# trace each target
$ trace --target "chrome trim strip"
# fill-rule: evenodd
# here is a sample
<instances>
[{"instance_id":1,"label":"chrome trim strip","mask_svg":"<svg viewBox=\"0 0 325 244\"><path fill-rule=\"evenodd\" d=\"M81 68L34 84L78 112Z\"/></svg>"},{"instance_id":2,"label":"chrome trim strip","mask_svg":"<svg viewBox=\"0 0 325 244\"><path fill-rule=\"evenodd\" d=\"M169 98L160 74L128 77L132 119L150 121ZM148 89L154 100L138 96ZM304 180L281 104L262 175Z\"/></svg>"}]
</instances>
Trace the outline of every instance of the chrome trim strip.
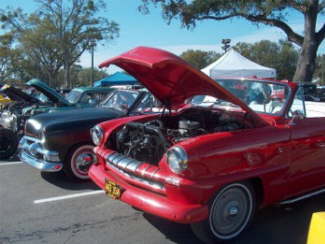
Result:
<instances>
[{"instance_id":1,"label":"chrome trim strip","mask_svg":"<svg viewBox=\"0 0 325 244\"><path fill-rule=\"evenodd\" d=\"M138 161L135 160L129 164L126 169L131 171L135 171L142 163Z\"/></svg>"},{"instance_id":2,"label":"chrome trim strip","mask_svg":"<svg viewBox=\"0 0 325 244\"><path fill-rule=\"evenodd\" d=\"M108 154L107 160L111 161L113 157L114 158L116 154L115 152L113 153L109 155Z\"/></svg>"},{"instance_id":3,"label":"chrome trim strip","mask_svg":"<svg viewBox=\"0 0 325 244\"><path fill-rule=\"evenodd\" d=\"M123 156L119 154L110 162L117 166L118 165L120 161L124 159L124 156Z\"/></svg>"},{"instance_id":4,"label":"chrome trim strip","mask_svg":"<svg viewBox=\"0 0 325 244\"><path fill-rule=\"evenodd\" d=\"M124 169L126 168L128 164L132 163L132 159L128 158L124 158L117 166Z\"/></svg>"},{"instance_id":5,"label":"chrome trim strip","mask_svg":"<svg viewBox=\"0 0 325 244\"><path fill-rule=\"evenodd\" d=\"M23 138L24 138L31 141L35 142L42 143L41 139L36 138L24 135Z\"/></svg>"},{"instance_id":6,"label":"chrome trim strip","mask_svg":"<svg viewBox=\"0 0 325 244\"><path fill-rule=\"evenodd\" d=\"M283 205L294 203L305 199L310 198L317 195L324 193L325 193L325 189L321 189L321 190L316 191L303 195L299 197L283 201L278 204Z\"/></svg>"},{"instance_id":7,"label":"chrome trim strip","mask_svg":"<svg viewBox=\"0 0 325 244\"><path fill-rule=\"evenodd\" d=\"M114 157L113 155L111 161L115 161L119 159L118 158L122 155L118 153L114 153Z\"/></svg>"}]
</instances>

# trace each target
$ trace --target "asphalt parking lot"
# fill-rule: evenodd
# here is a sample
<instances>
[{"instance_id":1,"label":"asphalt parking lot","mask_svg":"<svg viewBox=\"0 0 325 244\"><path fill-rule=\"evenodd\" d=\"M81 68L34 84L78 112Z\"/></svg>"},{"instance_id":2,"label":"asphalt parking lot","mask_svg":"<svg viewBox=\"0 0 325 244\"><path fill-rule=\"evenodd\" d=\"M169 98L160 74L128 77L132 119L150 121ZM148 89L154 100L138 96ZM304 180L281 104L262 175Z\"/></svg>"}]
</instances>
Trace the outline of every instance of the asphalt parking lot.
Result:
<instances>
[{"instance_id":1,"label":"asphalt parking lot","mask_svg":"<svg viewBox=\"0 0 325 244\"><path fill-rule=\"evenodd\" d=\"M110 199L91 182L83 183L71 183L63 175L51 174L44 174L14 159L10 161L0 161L0 244L15 243L108 243L174 243L189 244L200 243L191 232L189 226L172 223L135 210L123 203ZM283 207L272 207L259 211L251 227L241 237L232 243L259 244L269 244L273 243L282 244L298 244L306 243L308 229L311 213L319 211L325 211L325 194L293 205Z\"/></svg>"}]
</instances>

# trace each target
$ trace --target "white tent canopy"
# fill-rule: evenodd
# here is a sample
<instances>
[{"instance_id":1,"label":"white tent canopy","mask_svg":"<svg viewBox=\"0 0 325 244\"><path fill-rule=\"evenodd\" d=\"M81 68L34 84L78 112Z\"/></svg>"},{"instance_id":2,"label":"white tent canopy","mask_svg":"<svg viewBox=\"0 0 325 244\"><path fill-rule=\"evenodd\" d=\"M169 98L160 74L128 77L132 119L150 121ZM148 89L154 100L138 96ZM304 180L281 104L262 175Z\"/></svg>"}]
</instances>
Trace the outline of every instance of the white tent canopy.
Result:
<instances>
[{"instance_id":1,"label":"white tent canopy","mask_svg":"<svg viewBox=\"0 0 325 244\"><path fill-rule=\"evenodd\" d=\"M254 76L262 78L276 78L276 69L270 68L257 64L243 56L233 49L231 49L216 61L201 70L201 71L209 76L214 79L225 77L250 77Z\"/></svg>"}]
</instances>

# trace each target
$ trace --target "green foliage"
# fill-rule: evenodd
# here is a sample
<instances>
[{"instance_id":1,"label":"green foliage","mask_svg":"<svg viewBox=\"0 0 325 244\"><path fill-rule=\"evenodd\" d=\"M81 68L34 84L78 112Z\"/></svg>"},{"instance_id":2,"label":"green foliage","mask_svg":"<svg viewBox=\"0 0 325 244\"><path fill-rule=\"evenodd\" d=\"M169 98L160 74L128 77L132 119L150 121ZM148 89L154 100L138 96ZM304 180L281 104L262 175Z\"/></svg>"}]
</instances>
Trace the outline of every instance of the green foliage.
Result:
<instances>
[{"instance_id":1,"label":"green foliage","mask_svg":"<svg viewBox=\"0 0 325 244\"><path fill-rule=\"evenodd\" d=\"M93 84L92 79L91 81L92 75L92 69L90 68L83 68L79 65L74 65L71 70L71 75L72 87L87 86L92 86ZM108 76L108 75L105 71L94 68L94 80L96 81L104 78ZM64 87L64 83L63 80L64 76L64 72L62 69L59 74L59 79L62 82L58 82L57 88L58 87Z\"/></svg>"},{"instance_id":2,"label":"green foliage","mask_svg":"<svg viewBox=\"0 0 325 244\"><path fill-rule=\"evenodd\" d=\"M208 52L199 50L194 50L190 49L182 53L180 56L182 58L190 64L197 69L201 69L218 59L221 55L215 52L211 51Z\"/></svg>"},{"instance_id":3,"label":"green foliage","mask_svg":"<svg viewBox=\"0 0 325 244\"><path fill-rule=\"evenodd\" d=\"M253 44L245 43L238 43L233 47L244 56L255 62L265 66L275 68L277 71L277 79L285 79L292 80L296 69L296 64L298 59L299 53L297 49L289 42L285 41L280 41L277 43L266 40L262 40Z\"/></svg>"},{"instance_id":4,"label":"green foliage","mask_svg":"<svg viewBox=\"0 0 325 244\"><path fill-rule=\"evenodd\" d=\"M155 6L160 6L163 12L163 15L166 20L170 22L173 18L180 19L183 25L188 27L195 26L198 21L205 19L223 20L235 17L242 17L254 22L272 25L276 24L273 20L285 21L289 10L295 10L302 13L307 12L309 8L314 7L315 3L317 5L317 9L313 10L323 14L325 6L325 1L323 0L306 1L296 0L266 0L262 1L250 0L194 0L190 1L184 0L142 0L142 5L138 8L144 13L148 13L150 2Z\"/></svg>"},{"instance_id":5,"label":"green foliage","mask_svg":"<svg viewBox=\"0 0 325 244\"><path fill-rule=\"evenodd\" d=\"M289 41L294 43L302 48L297 63L294 78L295 81L310 81L313 75L317 50L325 37L325 22L318 31L316 30L317 16L325 14L325 0L230 0L142 0L142 5L138 7L140 11L146 14L149 12L150 3L162 9L163 16L169 24L171 20L176 19L180 20L183 26L190 28L193 27L200 21L209 19L210 20L220 21L232 18L243 18L258 25L262 24L279 28L286 34ZM303 35L294 31L287 22L287 17L292 12L298 12L304 17L305 27Z\"/></svg>"},{"instance_id":6,"label":"green foliage","mask_svg":"<svg viewBox=\"0 0 325 244\"><path fill-rule=\"evenodd\" d=\"M112 40L118 36L119 30L118 24L98 15L99 12L106 8L104 1L100 0L69 0L65 1L59 0L36 0L39 4L39 8L30 14L26 14L20 9L11 10L13 9L0 10L0 20L3 28L14 34L16 46L21 52L20 68L25 69L26 76L39 74L36 76L48 81L53 87L59 83L58 77L63 67L65 72L64 78L66 85L70 85L71 75L71 69L85 51L90 50L92 46L99 42Z\"/></svg>"},{"instance_id":7,"label":"green foliage","mask_svg":"<svg viewBox=\"0 0 325 244\"><path fill-rule=\"evenodd\" d=\"M277 71L277 78L291 80L294 74L299 53L297 49L289 42L285 41L273 42L267 40L263 40L252 44L241 42L236 44L233 48L237 50L240 54L255 62L264 66L275 68ZM184 59L194 67L198 69L202 69L213 62L219 58L222 54L210 51L210 52L203 51L199 50L187 50L179 56ZM325 66L325 59L324 64Z\"/></svg>"},{"instance_id":8,"label":"green foliage","mask_svg":"<svg viewBox=\"0 0 325 244\"><path fill-rule=\"evenodd\" d=\"M19 51L12 48L13 44L13 35L9 33L5 34L0 36L0 79L2 82L11 83L15 78L15 73L16 69L15 65L19 60L19 55L20 55Z\"/></svg>"}]
</instances>

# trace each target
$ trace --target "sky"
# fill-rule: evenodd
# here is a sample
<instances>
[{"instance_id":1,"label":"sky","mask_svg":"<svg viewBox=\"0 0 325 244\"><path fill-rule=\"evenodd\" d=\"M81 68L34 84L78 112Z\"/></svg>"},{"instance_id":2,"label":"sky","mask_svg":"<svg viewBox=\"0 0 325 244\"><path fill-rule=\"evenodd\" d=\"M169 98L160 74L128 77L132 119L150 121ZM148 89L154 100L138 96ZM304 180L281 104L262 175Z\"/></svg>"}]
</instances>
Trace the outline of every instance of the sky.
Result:
<instances>
[{"instance_id":1,"label":"sky","mask_svg":"<svg viewBox=\"0 0 325 244\"><path fill-rule=\"evenodd\" d=\"M137 46L147 46L161 48L172 52L178 55L189 49L212 50L222 53L221 46L221 40L227 38L231 38L231 44L234 45L238 42L246 42L253 43L262 40L268 40L275 41L286 38L283 32L276 28L263 25L256 26L250 22L238 18L224 21L218 21L207 20L197 23L196 27L190 30L181 27L181 23L175 19L169 26L163 18L159 8L151 8L150 14L146 15L141 14L137 9L142 0L105 0L107 4L107 10L100 13L100 15L118 23L120 28L120 36L115 40L99 44L96 48L94 56L95 65L99 65L103 61L129 50ZM37 6L34 0L0 0L1 7L9 6L14 8L21 7L24 11L29 12L33 11ZM292 11L287 18L289 25L297 32L302 33L303 29L303 16ZM85 52L80 59L80 64L85 67L91 67L91 57L89 52ZM325 21L325 15L318 19L318 29ZM325 53L325 44L323 42L318 54Z\"/></svg>"}]
</instances>

